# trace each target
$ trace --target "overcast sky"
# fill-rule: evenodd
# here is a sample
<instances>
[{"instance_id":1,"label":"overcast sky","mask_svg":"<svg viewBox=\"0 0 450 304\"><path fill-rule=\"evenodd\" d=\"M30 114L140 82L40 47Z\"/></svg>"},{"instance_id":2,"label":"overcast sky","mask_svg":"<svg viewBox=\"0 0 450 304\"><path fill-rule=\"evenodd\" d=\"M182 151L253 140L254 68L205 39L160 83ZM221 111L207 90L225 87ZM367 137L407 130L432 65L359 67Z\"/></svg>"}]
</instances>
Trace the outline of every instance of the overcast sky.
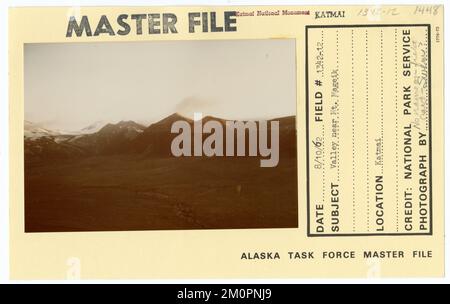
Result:
<instances>
[{"instance_id":1,"label":"overcast sky","mask_svg":"<svg viewBox=\"0 0 450 304\"><path fill-rule=\"evenodd\" d=\"M192 118L194 112L232 119L247 119L272 118L296 114L295 40L265 40L187 41L151 42L66 43L56 44L25 44L25 119L54 129L69 130L78 130L96 121L115 122L122 120L133 120L147 125L176 112Z\"/></svg>"}]
</instances>

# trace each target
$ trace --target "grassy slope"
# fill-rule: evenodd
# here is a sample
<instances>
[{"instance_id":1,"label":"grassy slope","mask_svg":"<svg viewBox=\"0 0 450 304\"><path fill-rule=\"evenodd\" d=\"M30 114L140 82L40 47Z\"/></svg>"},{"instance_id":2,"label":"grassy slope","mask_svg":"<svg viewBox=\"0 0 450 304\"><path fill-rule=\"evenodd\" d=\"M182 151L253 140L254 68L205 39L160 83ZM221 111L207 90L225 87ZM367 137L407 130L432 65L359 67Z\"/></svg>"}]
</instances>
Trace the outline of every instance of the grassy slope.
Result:
<instances>
[{"instance_id":1,"label":"grassy slope","mask_svg":"<svg viewBox=\"0 0 450 304\"><path fill-rule=\"evenodd\" d=\"M295 158L282 158L276 168L259 168L259 158L170 158L151 159L128 155L130 156L103 156L35 165L26 164L25 185L25 201L26 231L32 232L55 231L132 230L167 229L187 229L266 228L297 227L297 166Z\"/></svg>"}]
</instances>

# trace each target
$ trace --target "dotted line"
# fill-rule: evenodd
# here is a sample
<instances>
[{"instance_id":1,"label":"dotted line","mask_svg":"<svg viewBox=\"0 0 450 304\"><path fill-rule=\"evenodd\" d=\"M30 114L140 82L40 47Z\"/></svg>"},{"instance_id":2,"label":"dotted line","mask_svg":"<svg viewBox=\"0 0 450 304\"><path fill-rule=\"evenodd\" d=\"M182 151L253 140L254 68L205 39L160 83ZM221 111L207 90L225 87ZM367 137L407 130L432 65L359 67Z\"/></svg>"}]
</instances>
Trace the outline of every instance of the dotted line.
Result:
<instances>
[{"instance_id":1,"label":"dotted line","mask_svg":"<svg viewBox=\"0 0 450 304\"><path fill-rule=\"evenodd\" d=\"M352 220L353 220L352 224L353 224L352 229L354 233L356 229L356 224L355 219L356 221L355 206L355 90L354 67L354 31L352 28L351 33L351 66L352 74L351 83L352 105L352 187L353 215Z\"/></svg>"},{"instance_id":2,"label":"dotted line","mask_svg":"<svg viewBox=\"0 0 450 304\"><path fill-rule=\"evenodd\" d=\"M323 157L322 178L322 195L324 207L325 205L326 196L325 193L325 139L325 127L323 121L322 124L322 139L323 147L322 145L323 150L322 153ZM324 44L324 32L325 31L321 30L321 35L322 55L323 53L322 60L322 81L324 81L325 62L324 49L325 51ZM325 112L325 109L323 109L323 112Z\"/></svg>"},{"instance_id":3,"label":"dotted line","mask_svg":"<svg viewBox=\"0 0 450 304\"><path fill-rule=\"evenodd\" d=\"M321 75L322 73L322 78L324 78L324 72L325 68L324 61L325 56L324 51L325 47L324 49L324 32L325 31L321 30L321 38L322 54L322 70Z\"/></svg>"},{"instance_id":4,"label":"dotted line","mask_svg":"<svg viewBox=\"0 0 450 304\"><path fill-rule=\"evenodd\" d=\"M337 136L337 149L336 153L337 163L337 181L339 184L340 180L340 160L339 155L340 157L339 151L340 153L340 131L339 127L337 127L337 132L336 130ZM336 45L337 49L336 54L336 59L337 69L339 72L339 30L336 30ZM338 96L336 102L336 114L338 122L338 126L340 125L340 115L339 100L339 96L340 92L338 90Z\"/></svg>"},{"instance_id":5,"label":"dotted line","mask_svg":"<svg viewBox=\"0 0 450 304\"><path fill-rule=\"evenodd\" d=\"M395 78L394 82L395 90L395 167L396 165L395 172L396 182L395 186L396 192L396 231L399 232L399 174L398 151L398 44L398 32L396 28L395 31L394 54L394 64L395 74L394 72Z\"/></svg>"},{"instance_id":6,"label":"dotted line","mask_svg":"<svg viewBox=\"0 0 450 304\"><path fill-rule=\"evenodd\" d=\"M365 78L366 84L365 88L366 94L365 98L366 100L366 188L367 210L367 230L369 233L370 227L369 217L370 211L370 204L369 197L370 193L369 184L370 183L369 176L369 88L368 90L369 73L368 68L369 70L368 49L368 32L366 29L365 34L365 63L366 67L365 72Z\"/></svg>"},{"instance_id":7,"label":"dotted line","mask_svg":"<svg viewBox=\"0 0 450 304\"><path fill-rule=\"evenodd\" d=\"M384 54L383 50L384 46L384 41L383 30L381 30L380 35L380 53L381 57L380 64L380 84L381 88L380 88L381 118L381 151L382 159L381 157L382 162L381 167L381 174L383 177L384 173Z\"/></svg>"},{"instance_id":8,"label":"dotted line","mask_svg":"<svg viewBox=\"0 0 450 304\"><path fill-rule=\"evenodd\" d=\"M428 87L429 89L428 83L429 79L427 79L427 89L425 90L426 92L425 94L427 102L426 121L426 131L428 134L429 126L429 96ZM428 53L429 46L428 45L428 31L429 30L425 29L425 33L426 49ZM427 54L426 61L426 65L425 70L426 68L426 73L428 76L428 65L429 67L428 58L428 54Z\"/></svg>"}]
</instances>

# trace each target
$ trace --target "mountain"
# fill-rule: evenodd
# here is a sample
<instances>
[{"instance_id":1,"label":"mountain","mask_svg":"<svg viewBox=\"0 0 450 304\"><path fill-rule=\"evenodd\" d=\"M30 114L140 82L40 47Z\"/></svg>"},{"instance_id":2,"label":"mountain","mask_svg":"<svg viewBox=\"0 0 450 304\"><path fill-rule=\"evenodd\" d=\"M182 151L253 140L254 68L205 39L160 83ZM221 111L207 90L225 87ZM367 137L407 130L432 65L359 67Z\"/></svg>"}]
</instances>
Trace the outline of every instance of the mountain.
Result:
<instances>
[{"instance_id":1,"label":"mountain","mask_svg":"<svg viewBox=\"0 0 450 304\"><path fill-rule=\"evenodd\" d=\"M24 137L30 139L35 139L46 136L56 136L60 134L56 131L54 131L44 128L38 124L30 122L25 120L24 125Z\"/></svg>"},{"instance_id":2,"label":"mountain","mask_svg":"<svg viewBox=\"0 0 450 304\"><path fill-rule=\"evenodd\" d=\"M114 135L121 134L129 138L134 137L141 133L145 130L145 126L143 126L133 121L120 121L119 123L115 124L111 124L109 123L104 126L97 132L96 131L97 134L110 135Z\"/></svg>"},{"instance_id":3,"label":"mountain","mask_svg":"<svg viewBox=\"0 0 450 304\"><path fill-rule=\"evenodd\" d=\"M174 138L180 134L171 132L172 125L177 121L186 121L191 127L191 152L193 156L194 136L194 121L175 113L147 127L132 121L124 121L114 124L108 123L92 134L64 135L37 126L26 121L27 132L25 138L25 158L31 160L56 159L100 155L135 154L150 157L173 157L171 150L171 145ZM272 119L279 122L279 145L280 157L291 157L296 156L297 147L296 142L296 125L294 116ZM203 126L207 121L218 121L223 129L223 147L226 147L226 124L228 120L210 116L205 116L202 121ZM249 132L246 130L246 151L249 151ZM270 145L271 124L268 120L268 141ZM237 136L235 136L234 143L235 151L234 155L237 155ZM100 125L94 122L88 130L94 130L94 126ZM202 140L206 139L210 134L202 134ZM256 121L257 127L260 122Z\"/></svg>"},{"instance_id":4,"label":"mountain","mask_svg":"<svg viewBox=\"0 0 450 304\"><path fill-rule=\"evenodd\" d=\"M159 121L150 125L145 131L147 132L150 130L165 130L170 129L173 123L177 121L186 121L190 123L190 124L193 123L193 120L189 118L183 116L177 113L174 113Z\"/></svg>"},{"instance_id":5,"label":"mountain","mask_svg":"<svg viewBox=\"0 0 450 304\"><path fill-rule=\"evenodd\" d=\"M276 118L271 121L279 121L279 137L280 157L297 157L297 143L296 120L295 116L287 116L289 117Z\"/></svg>"},{"instance_id":6,"label":"mountain","mask_svg":"<svg viewBox=\"0 0 450 304\"><path fill-rule=\"evenodd\" d=\"M37 138L26 139L24 143L24 157L26 162L36 162L48 160L60 160L64 159L77 158L89 155L88 152L80 148L67 143L63 141L61 142L57 140L53 137L42 136Z\"/></svg>"},{"instance_id":7,"label":"mountain","mask_svg":"<svg viewBox=\"0 0 450 304\"><path fill-rule=\"evenodd\" d=\"M97 121L81 129L79 133L82 134L92 134L98 132L102 127L106 125L106 123L102 121Z\"/></svg>"},{"instance_id":8,"label":"mountain","mask_svg":"<svg viewBox=\"0 0 450 304\"><path fill-rule=\"evenodd\" d=\"M129 149L129 143L145 131L145 127L133 121L122 121L116 124L111 124L109 123L104 126L98 131L92 134L76 136L68 140L69 143L80 148L90 151L91 154L117 154L127 152Z\"/></svg>"},{"instance_id":9,"label":"mountain","mask_svg":"<svg viewBox=\"0 0 450 304\"><path fill-rule=\"evenodd\" d=\"M174 122L179 121L187 121L191 125L193 125L193 120L182 116L177 113L175 113L147 127L142 134L131 142L130 148L130 152L135 153L144 153L145 155L169 157L172 156L171 149L171 142L178 134L171 134L171 128Z\"/></svg>"},{"instance_id":10,"label":"mountain","mask_svg":"<svg viewBox=\"0 0 450 304\"><path fill-rule=\"evenodd\" d=\"M171 134L171 128L173 123L180 120L187 121L191 128L191 154L193 154L194 132L194 121L175 113L147 127L141 136L137 137L131 143L131 151L135 153L142 153L147 156L172 157L171 146L172 141L178 134ZM279 137L280 157L287 157L296 156L296 131L295 116L291 116L274 119L272 121L279 121ZM223 129L223 148L226 144L226 123L228 120L211 116L205 116L202 120L203 126L209 121L215 121L219 122ZM270 134L271 129L270 121L268 121L268 141L270 144ZM246 130L246 151L249 150L248 143L249 132ZM234 156L237 154L237 137L236 135L234 144L235 150ZM210 134L202 134L203 141ZM256 121L257 128L260 122Z\"/></svg>"},{"instance_id":11,"label":"mountain","mask_svg":"<svg viewBox=\"0 0 450 304\"><path fill-rule=\"evenodd\" d=\"M108 124L104 126L97 132L90 134L69 135L57 133L43 128L37 127L30 122L26 122L26 131L24 147L25 159L32 162L37 161L76 158L86 156L110 154L120 154L128 151L129 143L144 131L145 127L132 121L122 121L116 124Z\"/></svg>"}]
</instances>

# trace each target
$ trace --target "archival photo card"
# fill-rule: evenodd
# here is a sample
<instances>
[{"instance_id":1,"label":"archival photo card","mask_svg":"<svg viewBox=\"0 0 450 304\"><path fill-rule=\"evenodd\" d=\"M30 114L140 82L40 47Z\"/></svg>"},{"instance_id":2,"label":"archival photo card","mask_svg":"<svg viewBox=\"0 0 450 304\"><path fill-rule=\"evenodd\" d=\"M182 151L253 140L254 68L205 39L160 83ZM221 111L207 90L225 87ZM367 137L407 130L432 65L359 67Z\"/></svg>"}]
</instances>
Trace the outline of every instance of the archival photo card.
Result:
<instances>
[{"instance_id":1,"label":"archival photo card","mask_svg":"<svg viewBox=\"0 0 450 304\"><path fill-rule=\"evenodd\" d=\"M444 7L440 5L416 5L242 6L196 6L20 7L9 9L9 45L10 269L12 279L164 279L291 278L442 277L445 269L444 226ZM39 24L39 32L29 26Z\"/></svg>"}]
</instances>

